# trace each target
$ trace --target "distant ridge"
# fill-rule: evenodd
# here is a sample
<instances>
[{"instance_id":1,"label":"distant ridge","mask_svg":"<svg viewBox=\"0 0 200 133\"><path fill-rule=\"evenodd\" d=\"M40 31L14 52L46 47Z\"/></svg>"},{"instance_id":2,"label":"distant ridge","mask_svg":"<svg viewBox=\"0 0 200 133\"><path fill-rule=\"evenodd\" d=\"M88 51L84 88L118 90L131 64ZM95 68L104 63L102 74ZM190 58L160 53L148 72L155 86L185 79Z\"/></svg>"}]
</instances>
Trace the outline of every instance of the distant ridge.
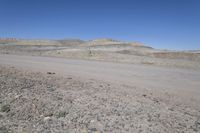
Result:
<instances>
[{"instance_id":1,"label":"distant ridge","mask_svg":"<svg viewBox=\"0 0 200 133\"><path fill-rule=\"evenodd\" d=\"M0 38L0 43L3 44L8 44L25 45L78 45L82 44L89 45L102 45L121 44L125 44L133 46L140 46L144 47L145 45L139 42L130 42L122 41L114 39L108 38L97 39L86 41L79 39L62 39L58 40L42 39L25 39L9 38Z\"/></svg>"},{"instance_id":2,"label":"distant ridge","mask_svg":"<svg viewBox=\"0 0 200 133\"><path fill-rule=\"evenodd\" d=\"M0 38L0 43L3 44L9 43L16 42L19 40L15 38Z\"/></svg>"}]
</instances>

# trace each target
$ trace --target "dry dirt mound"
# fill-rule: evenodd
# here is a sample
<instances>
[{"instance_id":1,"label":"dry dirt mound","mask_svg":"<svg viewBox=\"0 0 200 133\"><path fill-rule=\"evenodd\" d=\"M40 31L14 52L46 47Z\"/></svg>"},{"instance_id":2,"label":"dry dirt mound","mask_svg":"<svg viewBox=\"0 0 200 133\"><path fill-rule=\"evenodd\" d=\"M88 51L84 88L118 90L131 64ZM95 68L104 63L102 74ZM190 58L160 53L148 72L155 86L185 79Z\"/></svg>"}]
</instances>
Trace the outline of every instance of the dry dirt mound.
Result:
<instances>
[{"instance_id":1,"label":"dry dirt mound","mask_svg":"<svg viewBox=\"0 0 200 133\"><path fill-rule=\"evenodd\" d=\"M200 61L200 53L192 52L155 52L153 53L152 53L154 57L161 58L177 59L182 59L191 60L195 60Z\"/></svg>"}]
</instances>

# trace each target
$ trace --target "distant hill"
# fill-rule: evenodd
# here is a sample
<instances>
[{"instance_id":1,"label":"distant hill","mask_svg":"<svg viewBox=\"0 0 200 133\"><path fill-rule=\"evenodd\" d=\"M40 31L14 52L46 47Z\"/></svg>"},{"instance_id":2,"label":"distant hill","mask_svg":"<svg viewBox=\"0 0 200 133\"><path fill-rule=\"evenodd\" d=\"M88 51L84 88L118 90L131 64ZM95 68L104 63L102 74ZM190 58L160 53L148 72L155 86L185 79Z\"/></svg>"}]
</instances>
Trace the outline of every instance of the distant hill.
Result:
<instances>
[{"instance_id":1,"label":"distant hill","mask_svg":"<svg viewBox=\"0 0 200 133\"><path fill-rule=\"evenodd\" d=\"M136 46L140 46L144 47L145 45L141 43L137 42L129 42L121 41L113 39L106 39L108 38L101 39L97 39L93 40L85 41L78 39L71 39L55 40L45 40L29 39L24 39L8 38L0 38L0 44L7 44L24 45L59 45L57 46L64 45L81 45L81 44L94 46L97 45L121 45L121 44L125 45Z\"/></svg>"},{"instance_id":2,"label":"distant hill","mask_svg":"<svg viewBox=\"0 0 200 133\"><path fill-rule=\"evenodd\" d=\"M107 38L91 40L85 41L86 40L74 39L51 40L43 39L27 39L5 38L0 38L0 54L8 54L29 55L44 56L57 57L79 59L85 59L107 61L129 63L142 64L164 66L174 66L184 68L200 68L199 61L200 63L200 50L190 51L177 51L169 50L155 49L144 44L139 42L129 42L123 41Z\"/></svg>"},{"instance_id":3,"label":"distant hill","mask_svg":"<svg viewBox=\"0 0 200 133\"><path fill-rule=\"evenodd\" d=\"M16 38L0 38L0 44L14 43L18 41Z\"/></svg>"}]
</instances>

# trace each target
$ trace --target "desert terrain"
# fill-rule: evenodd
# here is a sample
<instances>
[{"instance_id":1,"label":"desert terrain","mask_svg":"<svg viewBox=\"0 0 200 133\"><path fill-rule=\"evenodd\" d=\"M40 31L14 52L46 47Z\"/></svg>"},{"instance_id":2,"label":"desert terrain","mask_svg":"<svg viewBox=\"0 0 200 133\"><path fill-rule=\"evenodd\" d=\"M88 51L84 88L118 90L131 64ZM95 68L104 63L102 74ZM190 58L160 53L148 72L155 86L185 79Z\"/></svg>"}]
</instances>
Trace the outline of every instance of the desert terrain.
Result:
<instances>
[{"instance_id":1,"label":"desert terrain","mask_svg":"<svg viewBox=\"0 0 200 133\"><path fill-rule=\"evenodd\" d=\"M108 133L112 132L117 133L130 133L134 132L139 133L200 133L200 127L200 51L176 51L155 49L139 42L126 42L110 39L100 39L85 41L77 39L55 40L34 40L12 39L0 39L0 133L24 133L28 132L33 133L37 132L40 133L67 133L65 132L73 133Z\"/></svg>"},{"instance_id":2,"label":"desert terrain","mask_svg":"<svg viewBox=\"0 0 200 133\"><path fill-rule=\"evenodd\" d=\"M77 59L96 60L100 61L113 62L135 64L162 66L184 68L200 69L200 50L192 51L179 51L161 50L152 48L146 45L139 42L127 42L110 39L100 39L85 41L77 39L55 40L33 40L11 39L0 39L0 53L3 54L27 55L59 57L71 59Z\"/></svg>"}]
</instances>

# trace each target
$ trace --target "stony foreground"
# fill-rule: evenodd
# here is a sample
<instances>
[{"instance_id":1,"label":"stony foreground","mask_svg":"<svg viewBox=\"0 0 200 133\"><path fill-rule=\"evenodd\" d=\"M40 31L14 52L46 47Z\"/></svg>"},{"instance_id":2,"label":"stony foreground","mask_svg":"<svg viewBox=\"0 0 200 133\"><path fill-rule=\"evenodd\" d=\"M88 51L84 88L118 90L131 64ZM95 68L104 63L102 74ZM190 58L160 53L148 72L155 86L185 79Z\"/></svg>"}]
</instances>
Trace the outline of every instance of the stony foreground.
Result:
<instances>
[{"instance_id":1,"label":"stony foreground","mask_svg":"<svg viewBox=\"0 0 200 133\"><path fill-rule=\"evenodd\" d=\"M98 133L105 132L109 133L112 132L116 133L120 132L153 133L166 132L168 133L183 132L189 133L200 132L200 110L198 110L180 103L173 102L170 98L175 97L165 92L154 92L149 88L132 87L124 85L116 85L94 80L85 80L69 76L64 78L62 77L57 77L56 73L51 72L39 73L26 71L9 66L0 66L0 133L18 132L16 133L31 132L47 133L51 132L60 133L70 132L84 133L91 132Z\"/></svg>"}]
</instances>

